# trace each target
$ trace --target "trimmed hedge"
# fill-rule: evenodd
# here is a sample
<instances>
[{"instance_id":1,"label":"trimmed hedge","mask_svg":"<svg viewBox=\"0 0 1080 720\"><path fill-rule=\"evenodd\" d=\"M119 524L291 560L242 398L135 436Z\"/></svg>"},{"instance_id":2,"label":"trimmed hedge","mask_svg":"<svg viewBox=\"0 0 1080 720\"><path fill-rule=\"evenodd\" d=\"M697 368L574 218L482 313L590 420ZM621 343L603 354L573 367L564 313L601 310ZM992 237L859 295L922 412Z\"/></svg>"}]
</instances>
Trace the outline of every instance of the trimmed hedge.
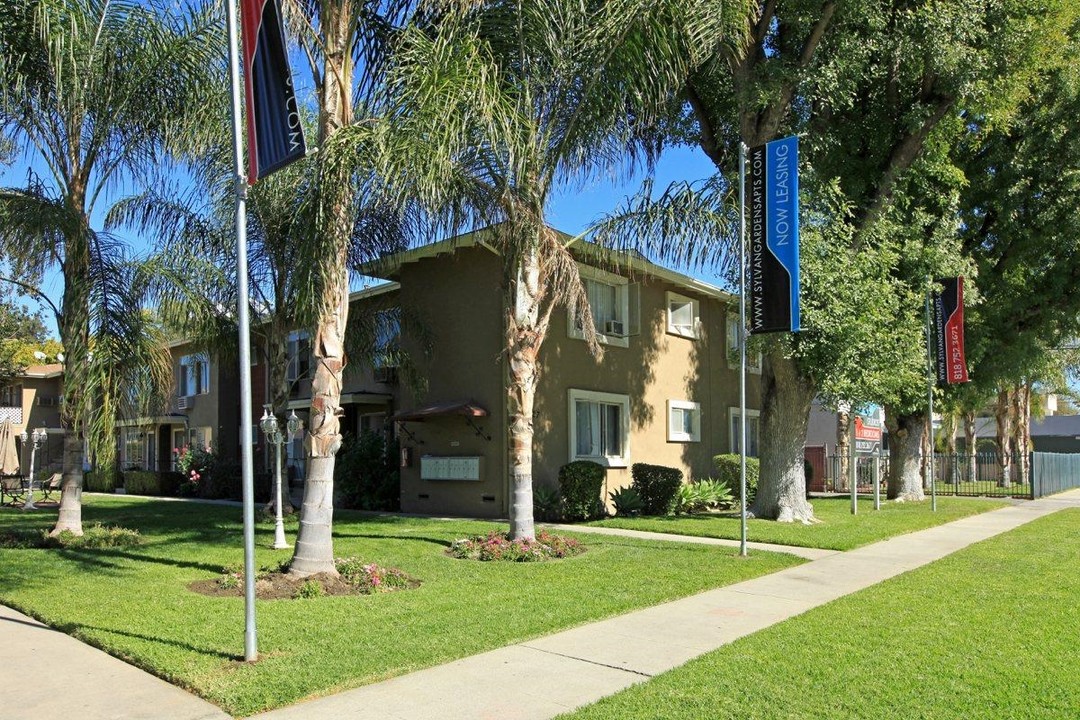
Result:
<instances>
[{"instance_id":1,"label":"trimmed hedge","mask_svg":"<svg viewBox=\"0 0 1080 720\"><path fill-rule=\"evenodd\" d=\"M106 473L94 470L92 471L85 471L83 475L83 486L86 491L91 492L112 493L117 485L117 480L116 473Z\"/></svg>"},{"instance_id":2,"label":"trimmed hedge","mask_svg":"<svg viewBox=\"0 0 1080 720\"><path fill-rule=\"evenodd\" d=\"M162 472L130 470L121 473L122 480L126 494L157 496L178 496L179 488L184 479L182 474L175 472Z\"/></svg>"},{"instance_id":3,"label":"trimmed hedge","mask_svg":"<svg viewBox=\"0 0 1080 720\"><path fill-rule=\"evenodd\" d=\"M676 468L639 463L635 463L632 467L632 486L637 492L643 503L643 514L650 515L662 515L669 514L672 510L676 495L683 479L682 472Z\"/></svg>"},{"instance_id":4,"label":"trimmed hedge","mask_svg":"<svg viewBox=\"0 0 1080 720\"><path fill-rule=\"evenodd\" d=\"M727 484L736 503L739 501L740 491L740 454L722 454L713 457L719 480ZM760 474L759 458L754 457L746 457L747 504L751 504L755 496Z\"/></svg>"},{"instance_id":5,"label":"trimmed hedge","mask_svg":"<svg viewBox=\"0 0 1080 720\"><path fill-rule=\"evenodd\" d=\"M580 460L563 465L559 471L559 481L565 517L569 520L587 520L601 515L601 492L606 474L605 467L592 461Z\"/></svg>"}]
</instances>

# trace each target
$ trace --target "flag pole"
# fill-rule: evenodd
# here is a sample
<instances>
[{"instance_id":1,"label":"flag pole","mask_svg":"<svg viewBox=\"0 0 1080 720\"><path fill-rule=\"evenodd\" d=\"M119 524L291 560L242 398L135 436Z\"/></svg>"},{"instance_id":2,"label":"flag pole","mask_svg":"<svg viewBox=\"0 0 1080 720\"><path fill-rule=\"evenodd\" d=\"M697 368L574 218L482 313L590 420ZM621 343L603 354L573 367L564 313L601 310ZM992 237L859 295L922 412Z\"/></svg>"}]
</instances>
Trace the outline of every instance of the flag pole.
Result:
<instances>
[{"instance_id":1,"label":"flag pole","mask_svg":"<svg viewBox=\"0 0 1080 720\"><path fill-rule=\"evenodd\" d=\"M747 363L746 340L746 253L745 191L746 147L740 138L739 147L739 207L740 211L739 226L739 308L738 341L740 357L740 439L739 443L740 453L740 556L747 557L747 510L746 505L747 483L746 460L747 436L746 381Z\"/></svg>"},{"instance_id":2,"label":"flag pole","mask_svg":"<svg viewBox=\"0 0 1080 720\"><path fill-rule=\"evenodd\" d=\"M242 154L240 79L237 23L235 0L225 0L229 49L229 60L234 167L236 249L237 253L237 311L239 342L241 464L242 476L245 620L244 655L246 662L258 660L255 608L254 518L251 390L250 335L246 224L246 184Z\"/></svg>"},{"instance_id":3,"label":"flag pole","mask_svg":"<svg viewBox=\"0 0 1080 720\"><path fill-rule=\"evenodd\" d=\"M925 303L927 350L928 413L929 453L927 465L927 471L931 492L931 508L935 513L937 509L934 464L934 439L933 416L933 393L935 382L933 343L930 303L931 287L931 279L928 275Z\"/></svg>"}]
</instances>

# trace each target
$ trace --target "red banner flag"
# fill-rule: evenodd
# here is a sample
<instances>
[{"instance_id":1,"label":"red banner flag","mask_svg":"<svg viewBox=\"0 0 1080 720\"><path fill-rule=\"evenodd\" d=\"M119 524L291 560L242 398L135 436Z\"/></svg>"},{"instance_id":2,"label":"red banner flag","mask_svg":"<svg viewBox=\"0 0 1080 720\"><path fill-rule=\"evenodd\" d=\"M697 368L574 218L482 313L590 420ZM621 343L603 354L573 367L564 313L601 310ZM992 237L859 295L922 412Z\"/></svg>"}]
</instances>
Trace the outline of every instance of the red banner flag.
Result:
<instances>
[{"instance_id":1,"label":"red banner flag","mask_svg":"<svg viewBox=\"0 0 1080 720\"><path fill-rule=\"evenodd\" d=\"M240 0L241 13L248 144L248 179L249 185L305 155L306 149L301 119L297 106L287 54L287 48L278 0Z\"/></svg>"},{"instance_id":2,"label":"red banner flag","mask_svg":"<svg viewBox=\"0 0 1080 720\"><path fill-rule=\"evenodd\" d=\"M943 291L934 294L934 323L936 332L937 376L938 384L964 383L969 381L964 351L963 276L944 278L936 280L943 286Z\"/></svg>"}]
</instances>

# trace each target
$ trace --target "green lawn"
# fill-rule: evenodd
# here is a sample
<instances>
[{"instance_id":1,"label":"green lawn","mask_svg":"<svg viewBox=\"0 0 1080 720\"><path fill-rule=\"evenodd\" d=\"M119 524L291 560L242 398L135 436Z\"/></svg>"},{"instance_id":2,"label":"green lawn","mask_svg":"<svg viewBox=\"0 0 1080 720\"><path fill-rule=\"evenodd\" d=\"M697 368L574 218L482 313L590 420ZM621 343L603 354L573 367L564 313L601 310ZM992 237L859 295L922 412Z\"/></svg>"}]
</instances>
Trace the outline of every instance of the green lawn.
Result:
<instances>
[{"instance_id":1,"label":"green lawn","mask_svg":"<svg viewBox=\"0 0 1080 720\"><path fill-rule=\"evenodd\" d=\"M579 720L654 718L673 720L707 718L987 718L1076 719L1080 703L1080 675L1077 668L1077 615L1080 599L1080 508L1058 513L735 642L672 671L564 717Z\"/></svg>"},{"instance_id":2,"label":"green lawn","mask_svg":"<svg viewBox=\"0 0 1080 720\"><path fill-rule=\"evenodd\" d=\"M390 677L590 621L760 575L801 562L789 555L756 553L746 562L729 549L583 535L589 551L572 559L538 564L483 563L450 559L443 552L453 539L499 527L491 523L372 517L339 511L335 524L335 552L401 568L424 582L419 589L379 595L257 602L261 662L251 665L235 662L243 647L243 599L204 597L185 589L190 581L217 576L224 565L243 565L240 508L131 498L87 496L83 520L137 528L145 538L141 547L119 550L0 550L0 600L194 691L232 713L242 715ZM47 528L55 519L55 511L30 514L7 508L0 510L0 529ZM259 565L290 557L290 551L272 551L273 525L261 525L257 538Z\"/></svg>"},{"instance_id":3,"label":"green lawn","mask_svg":"<svg viewBox=\"0 0 1080 720\"><path fill-rule=\"evenodd\" d=\"M898 535L923 529L1004 506L1005 501L995 499L939 497L936 512L931 511L930 500L916 503L881 502L881 510L874 511L872 498L859 498L857 515L850 514L850 497L829 497L812 499L815 515L821 522L809 525L761 520L749 520L747 532L749 541L841 550L847 550ZM740 538L740 519L737 515L707 515L627 518L614 518L588 523L592 525L695 536L735 539Z\"/></svg>"}]
</instances>

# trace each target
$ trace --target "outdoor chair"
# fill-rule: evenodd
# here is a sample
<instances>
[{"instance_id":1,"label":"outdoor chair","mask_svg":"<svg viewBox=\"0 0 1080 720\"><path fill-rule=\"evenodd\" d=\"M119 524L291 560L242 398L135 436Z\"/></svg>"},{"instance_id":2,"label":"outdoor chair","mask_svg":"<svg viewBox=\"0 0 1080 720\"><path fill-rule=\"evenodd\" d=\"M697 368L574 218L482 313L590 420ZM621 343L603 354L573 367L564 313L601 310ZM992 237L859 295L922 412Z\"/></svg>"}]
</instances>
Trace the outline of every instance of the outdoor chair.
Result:
<instances>
[{"instance_id":1,"label":"outdoor chair","mask_svg":"<svg viewBox=\"0 0 1080 720\"><path fill-rule=\"evenodd\" d=\"M46 501L50 500L51 495L60 491L62 483L62 473L53 473L50 477L41 484L40 489L43 495L43 500Z\"/></svg>"},{"instance_id":2,"label":"outdoor chair","mask_svg":"<svg viewBox=\"0 0 1080 720\"><path fill-rule=\"evenodd\" d=\"M0 477L0 505L6 504L11 505L25 497L24 477L20 475L5 475Z\"/></svg>"}]
</instances>

